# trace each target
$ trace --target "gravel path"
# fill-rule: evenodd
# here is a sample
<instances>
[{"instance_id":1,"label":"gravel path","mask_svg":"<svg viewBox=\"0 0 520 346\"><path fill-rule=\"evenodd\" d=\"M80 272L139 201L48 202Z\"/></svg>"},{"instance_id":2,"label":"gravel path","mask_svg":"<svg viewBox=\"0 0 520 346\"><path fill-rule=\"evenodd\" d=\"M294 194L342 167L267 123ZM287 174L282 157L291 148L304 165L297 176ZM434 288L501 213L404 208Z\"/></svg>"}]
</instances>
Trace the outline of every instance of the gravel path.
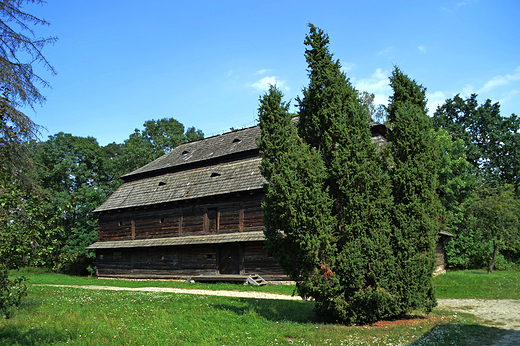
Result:
<instances>
[{"instance_id":1,"label":"gravel path","mask_svg":"<svg viewBox=\"0 0 520 346\"><path fill-rule=\"evenodd\" d=\"M520 330L520 300L491 300L469 299L438 299L439 307L451 310L465 312L475 315L484 320L486 324L505 329Z\"/></svg>"},{"instance_id":2,"label":"gravel path","mask_svg":"<svg viewBox=\"0 0 520 346\"><path fill-rule=\"evenodd\" d=\"M438 307L450 310L470 313L484 320L484 324L506 330L500 339L496 340L492 346L520 346L520 300L490 300L468 299L438 299Z\"/></svg>"}]
</instances>

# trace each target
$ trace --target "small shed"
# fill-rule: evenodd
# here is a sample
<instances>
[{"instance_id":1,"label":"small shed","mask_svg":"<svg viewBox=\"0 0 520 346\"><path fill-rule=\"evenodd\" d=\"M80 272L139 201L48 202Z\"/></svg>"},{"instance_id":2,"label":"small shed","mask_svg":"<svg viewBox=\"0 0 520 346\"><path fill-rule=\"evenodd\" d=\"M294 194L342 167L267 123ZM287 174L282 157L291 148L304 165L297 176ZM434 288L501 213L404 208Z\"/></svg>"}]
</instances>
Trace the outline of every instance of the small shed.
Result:
<instances>
[{"instance_id":1,"label":"small shed","mask_svg":"<svg viewBox=\"0 0 520 346\"><path fill-rule=\"evenodd\" d=\"M440 232L439 230L439 237L437 242L435 251L436 253L436 265L435 269L434 274L435 275L446 273L445 265L444 246L444 241L450 238L456 236L445 230L441 230Z\"/></svg>"}]
</instances>

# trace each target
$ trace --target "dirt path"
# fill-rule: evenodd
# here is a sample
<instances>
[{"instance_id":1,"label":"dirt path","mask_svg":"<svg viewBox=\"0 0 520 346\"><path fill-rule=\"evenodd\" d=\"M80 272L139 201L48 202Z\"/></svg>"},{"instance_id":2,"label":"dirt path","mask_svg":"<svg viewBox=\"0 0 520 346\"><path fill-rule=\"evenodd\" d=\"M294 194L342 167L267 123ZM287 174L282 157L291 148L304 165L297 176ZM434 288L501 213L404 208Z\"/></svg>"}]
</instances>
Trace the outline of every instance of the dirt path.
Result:
<instances>
[{"instance_id":1,"label":"dirt path","mask_svg":"<svg viewBox=\"0 0 520 346\"><path fill-rule=\"evenodd\" d=\"M34 285L38 286L69 287L78 288L100 290L127 291L159 292L179 293L186 294L221 296L248 298L267 299L290 300L301 300L301 298L297 296L292 296L261 292L244 292L234 291L218 290L187 289L156 287L127 288L129 287L100 286L88 285L83 286L71 285Z\"/></svg>"}]
</instances>

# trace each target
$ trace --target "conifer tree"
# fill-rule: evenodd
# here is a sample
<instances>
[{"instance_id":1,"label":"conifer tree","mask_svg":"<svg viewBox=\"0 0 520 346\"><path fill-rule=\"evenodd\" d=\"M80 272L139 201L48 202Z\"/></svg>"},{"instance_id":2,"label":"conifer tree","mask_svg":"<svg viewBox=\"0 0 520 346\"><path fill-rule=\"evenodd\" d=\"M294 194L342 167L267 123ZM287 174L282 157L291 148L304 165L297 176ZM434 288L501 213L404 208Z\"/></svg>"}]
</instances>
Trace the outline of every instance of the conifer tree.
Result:
<instances>
[{"instance_id":1,"label":"conifer tree","mask_svg":"<svg viewBox=\"0 0 520 346\"><path fill-rule=\"evenodd\" d=\"M437 184L437 170L440 154L436 146L431 120L427 114L425 88L415 82L396 67L390 79L390 84L394 92L388 108L389 119L392 129L387 139L392 142L393 162L392 181L394 200L393 223L395 227L393 240L394 252L399 264L394 274L396 277L394 290L399 297L399 308L403 311L424 307L429 312L436 304L431 280L435 262L434 249L440 226L441 212L440 202L436 192Z\"/></svg>"},{"instance_id":2,"label":"conifer tree","mask_svg":"<svg viewBox=\"0 0 520 346\"><path fill-rule=\"evenodd\" d=\"M272 86L267 94L260 99L259 116L262 135L258 144L262 160L261 169L262 173L269 183L265 188L266 196L263 203L266 243L268 249L279 262L289 276L295 279L299 294L305 297L312 296L312 287L325 279L321 265L334 254L335 246L331 241L336 219L331 217L332 201L328 195L325 186L326 171L318 151L311 148L299 138L288 109L288 104L282 101L282 93Z\"/></svg>"},{"instance_id":3,"label":"conifer tree","mask_svg":"<svg viewBox=\"0 0 520 346\"><path fill-rule=\"evenodd\" d=\"M339 61L335 61L328 49L328 34L310 24L310 32L305 41L310 85L303 90L303 99L298 99L299 111L298 134L294 131L285 106L266 107L275 96L271 93L262 100L259 112L262 131L260 146L263 173L269 183L264 204L264 218L269 249L279 259L282 266L298 283L299 295L315 298L316 312L326 320L348 323L368 323L400 313L396 310L398 299L390 289L397 286L390 281L395 263L390 241L391 229L389 215L392 204L390 183L385 164L372 141L366 110L359 100L359 95L341 70ZM302 262L302 258L313 256L312 260ZM283 231L287 236L283 238L277 230Z\"/></svg>"}]
</instances>

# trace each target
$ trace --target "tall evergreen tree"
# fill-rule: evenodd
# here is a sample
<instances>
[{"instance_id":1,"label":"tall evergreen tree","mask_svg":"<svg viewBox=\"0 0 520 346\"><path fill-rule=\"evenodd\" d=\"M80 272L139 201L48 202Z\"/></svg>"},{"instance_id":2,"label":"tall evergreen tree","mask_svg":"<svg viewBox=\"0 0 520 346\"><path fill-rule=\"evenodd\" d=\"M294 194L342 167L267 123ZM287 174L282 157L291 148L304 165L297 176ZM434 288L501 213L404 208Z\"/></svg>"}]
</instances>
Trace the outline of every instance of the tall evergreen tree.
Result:
<instances>
[{"instance_id":1,"label":"tall evergreen tree","mask_svg":"<svg viewBox=\"0 0 520 346\"><path fill-rule=\"evenodd\" d=\"M288 275L295 279L299 294L305 297L314 297L314 287L326 285L327 277L322 269L333 256L335 248L332 238L336 220L331 216L332 202L325 187L326 169L318 151L311 148L299 138L288 109L288 104L282 101L282 93L272 86L268 93L260 99L259 115L262 134L258 143L262 159L261 172L269 182L265 187L266 197L263 203L267 248L278 260Z\"/></svg>"},{"instance_id":2,"label":"tall evergreen tree","mask_svg":"<svg viewBox=\"0 0 520 346\"><path fill-rule=\"evenodd\" d=\"M400 310L407 311L416 308L424 308L429 312L436 304L431 280L435 262L434 249L439 229L442 209L436 192L438 181L437 172L440 154L436 145L431 120L427 114L425 88L415 82L395 67L390 82L394 92L390 99L388 110L390 123L392 127L389 138L393 146L393 168L392 172L394 203L394 253L400 265L396 269L395 290L399 297Z\"/></svg>"},{"instance_id":3,"label":"tall evergreen tree","mask_svg":"<svg viewBox=\"0 0 520 346\"><path fill-rule=\"evenodd\" d=\"M297 281L300 295L315 298L317 313L328 320L350 323L370 322L401 313L395 310L398 298L390 290L393 286L390 281L395 263L390 241L391 190L385 165L372 141L366 109L360 101L358 93L341 70L339 61L335 61L328 49L328 34L310 24L310 32L305 41L310 84L303 91L303 98L298 100L299 108L298 134L294 132L286 108L279 106L283 111L273 111L277 116L265 111L268 99L263 98L259 112L262 135L260 148L263 161L263 174L269 182L264 208L268 243L286 271ZM296 233L301 238L281 238L276 229L283 231L287 234ZM284 250L292 247L297 255L286 261ZM306 252L319 255L311 261L301 262L300 257L309 256ZM278 171L265 169L274 162L278 162ZM304 267L299 271L292 270L297 265ZM308 206L299 209L292 204ZM305 228L296 220L304 220ZM284 224L275 224L288 217ZM281 192L275 195L276 188Z\"/></svg>"}]
</instances>

